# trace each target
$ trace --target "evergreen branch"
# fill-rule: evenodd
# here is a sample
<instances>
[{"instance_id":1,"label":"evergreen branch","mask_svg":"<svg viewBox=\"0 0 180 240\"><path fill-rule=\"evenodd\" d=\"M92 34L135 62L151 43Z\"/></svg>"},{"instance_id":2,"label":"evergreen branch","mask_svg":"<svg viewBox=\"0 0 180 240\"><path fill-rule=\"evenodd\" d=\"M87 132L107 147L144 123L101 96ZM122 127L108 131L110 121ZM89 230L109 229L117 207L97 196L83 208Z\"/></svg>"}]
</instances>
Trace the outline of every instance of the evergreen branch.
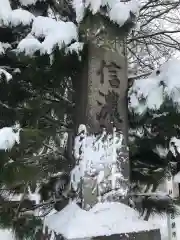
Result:
<instances>
[{"instance_id":1,"label":"evergreen branch","mask_svg":"<svg viewBox=\"0 0 180 240\"><path fill-rule=\"evenodd\" d=\"M26 212L32 210L34 211L35 210L39 208L54 204L63 200L65 198L62 197L60 198L56 198L58 199L54 198L52 201L52 199L42 203L36 205L31 208L28 208L28 210L22 210L20 211L21 213Z\"/></svg>"},{"instance_id":2,"label":"evergreen branch","mask_svg":"<svg viewBox=\"0 0 180 240\"><path fill-rule=\"evenodd\" d=\"M73 105L73 102L72 102L66 98L62 96L59 96L59 94L57 99L57 96L55 100L55 98L51 99L53 98L43 97L44 100L52 102L60 103L61 100L64 100L62 101L69 103L67 104Z\"/></svg>"},{"instance_id":3,"label":"evergreen branch","mask_svg":"<svg viewBox=\"0 0 180 240\"><path fill-rule=\"evenodd\" d=\"M18 219L18 217L20 210L21 205L24 199L26 194L26 190L28 186L29 182L27 182L24 188L24 191L21 199L18 206L17 210L15 214L15 219Z\"/></svg>"},{"instance_id":4,"label":"evergreen branch","mask_svg":"<svg viewBox=\"0 0 180 240\"><path fill-rule=\"evenodd\" d=\"M66 160L66 159L61 151L60 151L56 148L57 149L52 149L54 148L49 145L44 143L43 144L44 146L52 150L53 153L56 152L59 154L61 154L59 155L63 158L62 159Z\"/></svg>"},{"instance_id":5,"label":"evergreen branch","mask_svg":"<svg viewBox=\"0 0 180 240\"><path fill-rule=\"evenodd\" d=\"M1 101L0 100L0 105L5 108L13 111L17 110L21 110L23 108L17 108L19 107L14 108L9 106L9 105L6 104Z\"/></svg>"},{"instance_id":6,"label":"evergreen branch","mask_svg":"<svg viewBox=\"0 0 180 240\"><path fill-rule=\"evenodd\" d=\"M67 98L54 92L52 93L54 96L54 97L60 100L62 100L69 103L71 105L75 104L72 102Z\"/></svg>"},{"instance_id":7,"label":"evergreen branch","mask_svg":"<svg viewBox=\"0 0 180 240\"><path fill-rule=\"evenodd\" d=\"M151 197L158 197L162 198L162 197L171 199L171 198L168 194L164 193L166 194L161 194L159 193L158 195L158 192L151 192L137 193L131 192L133 193L129 193L125 196L130 197L136 197L140 196L144 197L142 196ZM117 196L119 195L117 194L122 195L122 189L114 189L115 190L111 190L103 194L102 198L106 199L107 197L112 196ZM119 190L119 192L117 191Z\"/></svg>"},{"instance_id":8,"label":"evergreen branch","mask_svg":"<svg viewBox=\"0 0 180 240\"><path fill-rule=\"evenodd\" d=\"M62 128L64 129L57 130L56 133L60 133L73 132L73 129L67 128Z\"/></svg>"},{"instance_id":9,"label":"evergreen branch","mask_svg":"<svg viewBox=\"0 0 180 240\"><path fill-rule=\"evenodd\" d=\"M55 120L52 118L46 115L47 116L43 116L46 120L58 126L59 128L61 124L62 127L63 126L68 127L66 123L62 121Z\"/></svg>"}]
</instances>

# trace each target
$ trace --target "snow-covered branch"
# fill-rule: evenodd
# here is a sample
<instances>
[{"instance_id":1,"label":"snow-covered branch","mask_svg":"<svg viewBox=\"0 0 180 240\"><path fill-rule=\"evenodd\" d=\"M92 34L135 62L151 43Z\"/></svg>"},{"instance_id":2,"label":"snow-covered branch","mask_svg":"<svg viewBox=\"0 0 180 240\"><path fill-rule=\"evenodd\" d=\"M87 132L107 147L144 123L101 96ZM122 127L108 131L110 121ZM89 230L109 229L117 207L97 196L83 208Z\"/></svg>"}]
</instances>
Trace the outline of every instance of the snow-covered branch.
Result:
<instances>
[{"instance_id":1,"label":"snow-covered branch","mask_svg":"<svg viewBox=\"0 0 180 240\"><path fill-rule=\"evenodd\" d=\"M128 77L128 81L129 81L137 80L148 76L153 73L151 72L146 72L148 73L143 73L135 75L129 75Z\"/></svg>"}]
</instances>

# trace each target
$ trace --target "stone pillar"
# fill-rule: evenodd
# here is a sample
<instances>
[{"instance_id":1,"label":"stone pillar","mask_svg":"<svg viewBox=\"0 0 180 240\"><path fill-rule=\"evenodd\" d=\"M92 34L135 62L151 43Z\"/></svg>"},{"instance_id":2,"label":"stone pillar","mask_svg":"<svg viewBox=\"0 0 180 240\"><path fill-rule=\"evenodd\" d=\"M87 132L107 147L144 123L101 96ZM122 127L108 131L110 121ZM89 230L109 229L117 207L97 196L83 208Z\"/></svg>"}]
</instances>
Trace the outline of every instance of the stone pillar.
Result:
<instances>
[{"instance_id":1,"label":"stone pillar","mask_svg":"<svg viewBox=\"0 0 180 240\"><path fill-rule=\"evenodd\" d=\"M176 221L176 217L174 213L169 213L171 214L167 214L167 219L168 235L168 239L171 240L177 240L177 230ZM175 183L172 175L168 176L168 177L166 181L167 192L168 194L172 199L178 197L179 195L177 183Z\"/></svg>"},{"instance_id":2,"label":"stone pillar","mask_svg":"<svg viewBox=\"0 0 180 240\"><path fill-rule=\"evenodd\" d=\"M121 41L121 47L119 44L115 45L115 44L110 48L100 47L93 43L89 43L86 49L85 59L83 59L84 69L80 79L77 79L76 84L77 99L76 106L77 126L80 124L86 124L89 134L100 133L104 127L107 131L107 132L112 134L114 126L117 132L123 134L123 143L119 153L117 155L117 163L120 168L123 176L126 181L122 183L122 188L127 188L129 181L129 160L127 144L128 132L128 121L127 117L128 111L127 88L128 88L127 65L123 41ZM94 184L93 179L88 179L88 188L84 187L84 192L85 202L92 205L97 201L98 188L93 194L91 188ZM104 171L107 177L110 173L111 169L107 168ZM86 180L84 184L86 185Z\"/></svg>"},{"instance_id":3,"label":"stone pillar","mask_svg":"<svg viewBox=\"0 0 180 240\"><path fill-rule=\"evenodd\" d=\"M96 132L100 130L100 128L104 127L111 132L113 124L118 130L124 131L123 132L126 140L127 138L127 88L128 86L126 58L123 54L123 52L119 53L116 49L105 49L100 47L96 47L94 44L90 44L89 47L88 72L88 88L86 114L87 123L90 127L90 131Z\"/></svg>"}]
</instances>

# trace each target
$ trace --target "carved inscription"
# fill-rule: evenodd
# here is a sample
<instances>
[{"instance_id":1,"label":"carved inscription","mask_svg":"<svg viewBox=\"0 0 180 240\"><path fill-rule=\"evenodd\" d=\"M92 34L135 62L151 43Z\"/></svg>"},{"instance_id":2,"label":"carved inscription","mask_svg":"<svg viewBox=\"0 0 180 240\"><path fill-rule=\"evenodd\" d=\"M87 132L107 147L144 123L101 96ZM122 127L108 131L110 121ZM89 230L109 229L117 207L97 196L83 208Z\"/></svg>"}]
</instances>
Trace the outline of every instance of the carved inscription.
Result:
<instances>
[{"instance_id":1,"label":"carved inscription","mask_svg":"<svg viewBox=\"0 0 180 240\"><path fill-rule=\"evenodd\" d=\"M176 227L175 215L174 213L170 213L168 216L168 231L170 239L177 240ZM173 198L175 197L173 190L173 180L171 175L169 175L167 181L168 179L167 186L168 190L167 188L170 197Z\"/></svg>"},{"instance_id":2,"label":"carved inscription","mask_svg":"<svg viewBox=\"0 0 180 240\"><path fill-rule=\"evenodd\" d=\"M107 65L109 74L109 82L111 87L114 88L119 88L120 86L120 79L118 77L118 72L117 72L120 68L121 67L117 66L117 64L113 62L110 63L112 64Z\"/></svg>"},{"instance_id":3,"label":"carved inscription","mask_svg":"<svg viewBox=\"0 0 180 240\"><path fill-rule=\"evenodd\" d=\"M107 82L108 80L109 85L108 89L108 93L104 93L103 91L99 90L99 94L100 98L104 100L105 104L98 100L97 101L98 106L100 106L100 112L96 114L96 119L99 121L100 127L104 127L108 128L108 125L111 123L118 128L119 124L123 121L122 120L118 111L118 105L119 97L118 90L120 87L120 80L118 76L118 71L122 68L119 66L114 62L107 63L103 60L102 59L100 66L100 68L97 74L100 75L100 83L102 84L106 84L105 82L105 69L107 69L108 75L108 79L106 79Z\"/></svg>"},{"instance_id":4,"label":"carved inscription","mask_svg":"<svg viewBox=\"0 0 180 240\"><path fill-rule=\"evenodd\" d=\"M105 127L108 121L110 124L110 122L117 126L119 122L120 124L122 121L121 119L117 108L119 99L119 95L115 92L112 90L113 91L108 91L108 93L105 97L105 100L106 104L102 106L99 114L97 114L97 119L100 123L101 127Z\"/></svg>"},{"instance_id":5,"label":"carved inscription","mask_svg":"<svg viewBox=\"0 0 180 240\"><path fill-rule=\"evenodd\" d=\"M99 76L100 74L100 83L103 84L104 84L105 79L104 72L105 68L109 69L108 70L109 76L109 82L111 87L114 88L119 88L120 86L120 79L118 77L118 72L116 72L122 68L115 63L116 62L112 62L109 64L104 61L106 60L102 60L100 64L100 68L97 73Z\"/></svg>"},{"instance_id":6,"label":"carved inscription","mask_svg":"<svg viewBox=\"0 0 180 240\"><path fill-rule=\"evenodd\" d=\"M103 59L100 64L100 68L98 72L97 73L99 76L100 74L100 83L103 84L104 84L104 69L106 65L106 63Z\"/></svg>"}]
</instances>

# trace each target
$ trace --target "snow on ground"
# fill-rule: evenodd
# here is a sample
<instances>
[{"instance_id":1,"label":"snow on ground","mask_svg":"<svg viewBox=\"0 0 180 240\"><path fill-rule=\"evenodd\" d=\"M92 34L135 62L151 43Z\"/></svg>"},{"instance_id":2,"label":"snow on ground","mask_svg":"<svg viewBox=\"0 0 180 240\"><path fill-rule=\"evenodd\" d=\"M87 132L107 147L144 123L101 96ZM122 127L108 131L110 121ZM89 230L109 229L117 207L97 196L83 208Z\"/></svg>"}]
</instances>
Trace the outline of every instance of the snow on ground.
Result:
<instances>
[{"instance_id":1,"label":"snow on ground","mask_svg":"<svg viewBox=\"0 0 180 240\"><path fill-rule=\"evenodd\" d=\"M154 225L161 230L161 235L162 239L160 240L168 240L167 222L167 217L165 216L154 216L150 218L149 222ZM0 229L0 239L5 240L15 240L15 239L12 232L9 230L4 230ZM177 240L180 240L180 216L176 218L177 230ZM82 226L81 224L81 227L85 225L84 222ZM53 215L54 211L53 213L50 215Z\"/></svg>"},{"instance_id":2,"label":"snow on ground","mask_svg":"<svg viewBox=\"0 0 180 240\"><path fill-rule=\"evenodd\" d=\"M155 224L155 226L161 230L161 235L162 239L160 240L168 240L167 222L167 218L164 216L153 216L155 217L151 217L149 221L151 224ZM0 229L0 239L3 240L15 240L15 239L11 231L9 230L4 230ZM176 218L177 230L177 240L180 240L180 216ZM84 224L83 225L84 227Z\"/></svg>"},{"instance_id":3,"label":"snow on ground","mask_svg":"<svg viewBox=\"0 0 180 240\"><path fill-rule=\"evenodd\" d=\"M0 239L3 240L15 240L15 239L12 232L9 230L4 230L0 229Z\"/></svg>"},{"instance_id":4,"label":"snow on ground","mask_svg":"<svg viewBox=\"0 0 180 240\"><path fill-rule=\"evenodd\" d=\"M66 237L70 239L86 237L86 238L90 238L93 236L99 236L103 234L107 235L119 233L127 233L132 231L145 230L156 229L160 229L161 233L161 240L168 240L167 216L165 215L162 216L158 215L151 216L148 222L143 221L139 219L138 213L134 210L123 204L119 203L99 203L91 209L88 213L78 207L75 203L71 203L60 212L55 212L48 216L45 220L45 226L49 226L49 230L53 230L57 233L61 233ZM180 240L180 215L176 217L177 240Z\"/></svg>"},{"instance_id":5,"label":"snow on ground","mask_svg":"<svg viewBox=\"0 0 180 240\"><path fill-rule=\"evenodd\" d=\"M59 234L62 234L65 238L69 239L88 238L98 236L108 236L114 234L128 233L133 232L146 231L158 228L153 223L149 223L140 219L138 213L133 209L121 203L113 202L99 203L94 206L91 210L87 211L81 209L73 202L67 205L61 212L58 212L49 216L45 220L45 226L48 226L49 230L52 230Z\"/></svg>"}]
</instances>

